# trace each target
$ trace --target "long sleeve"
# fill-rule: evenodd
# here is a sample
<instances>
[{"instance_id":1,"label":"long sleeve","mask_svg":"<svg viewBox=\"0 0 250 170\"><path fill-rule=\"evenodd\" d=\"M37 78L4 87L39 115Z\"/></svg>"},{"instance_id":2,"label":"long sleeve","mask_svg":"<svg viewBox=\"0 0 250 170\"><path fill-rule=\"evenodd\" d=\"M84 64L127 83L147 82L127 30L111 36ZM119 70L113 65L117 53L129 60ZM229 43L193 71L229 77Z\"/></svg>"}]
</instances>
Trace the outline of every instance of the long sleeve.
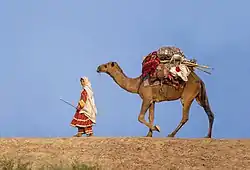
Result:
<instances>
[{"instance_id":1,"label":"long sleeve","mask_svg":"<svg viewBox=\"0 0 250 170\"><path fill-rule=\"evenodd\" d=\"M81 94L81 96L79 102L78 101L80 109L82 109L84 106L87 100L87 93L85 89L84 89Z\"/></svg>"}]
</instances>

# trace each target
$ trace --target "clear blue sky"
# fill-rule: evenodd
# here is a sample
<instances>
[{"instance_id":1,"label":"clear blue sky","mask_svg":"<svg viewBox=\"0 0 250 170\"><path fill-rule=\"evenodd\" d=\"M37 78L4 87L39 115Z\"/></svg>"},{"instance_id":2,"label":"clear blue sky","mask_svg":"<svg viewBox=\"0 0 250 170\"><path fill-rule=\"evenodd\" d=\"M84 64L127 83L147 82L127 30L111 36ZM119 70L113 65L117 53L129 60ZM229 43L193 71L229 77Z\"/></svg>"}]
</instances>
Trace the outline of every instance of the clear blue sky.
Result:
<instances>
[{"instance_id":1,"label":"clear blue sky","mask_svg":"<svg viewBox=\"0 0 250 170\"><path fill-rule=\"evenodd\" d=\"M217 138L250 138L250 131L249 87L250 37L250 14L249 9L250 1L244 0L235 1L223 0L202 1L196 0L183 1L147 0L137 0L117 1L113 0L99 1L72 1L60 0L24 1L0 1L0 55L1 59L0 66L0 137L63 137L72 136L77 130L69 126L74 113L74 109L60 101L60 97L76 104L79 98L80 92L79 76L88 76L91 80L99 113L94 131L96 136L145 136L148 130L145 126L137 121L141 103L139 96L128 93L115 84L108 75L100 75L96 73L96 67L100 64L112 61L117 61L129 77L137 77L141 72L141 62L143 56L164 45L174 45L182 49L189 58L196 58L200 64L210 65L215 68L212 75L208 75L202 72L197 72L206 84L209 100L215 115L214 131L213 136ZM176 127L182 117L180 101L157 103L155 121L161 128L161 133L154 132L156 137L164 137ZM207 134L208 122L205 112L195 101L191 108L189 121L180 131L176 137L202 137Z\"/></svg>"}]
</instances>

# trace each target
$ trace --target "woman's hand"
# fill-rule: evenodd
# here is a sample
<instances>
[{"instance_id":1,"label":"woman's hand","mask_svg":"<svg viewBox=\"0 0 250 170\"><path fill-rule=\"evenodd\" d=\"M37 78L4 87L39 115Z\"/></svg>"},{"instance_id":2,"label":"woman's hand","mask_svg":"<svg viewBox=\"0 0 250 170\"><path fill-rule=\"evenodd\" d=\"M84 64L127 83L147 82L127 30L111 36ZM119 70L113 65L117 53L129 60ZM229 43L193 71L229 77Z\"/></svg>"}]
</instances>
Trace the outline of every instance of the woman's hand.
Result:
<instances>
[{"instance_id":1,"label":"woman's hand","mask_svg":"<svg viewBox=\"0 0 250 170\"><path fill-rule=\"evenodd\" d=\"M80 106L80 108L83 108L85 104L86 103L82 100L81 99L78 103L78 106Z\"/></svg>"}]
</instances>

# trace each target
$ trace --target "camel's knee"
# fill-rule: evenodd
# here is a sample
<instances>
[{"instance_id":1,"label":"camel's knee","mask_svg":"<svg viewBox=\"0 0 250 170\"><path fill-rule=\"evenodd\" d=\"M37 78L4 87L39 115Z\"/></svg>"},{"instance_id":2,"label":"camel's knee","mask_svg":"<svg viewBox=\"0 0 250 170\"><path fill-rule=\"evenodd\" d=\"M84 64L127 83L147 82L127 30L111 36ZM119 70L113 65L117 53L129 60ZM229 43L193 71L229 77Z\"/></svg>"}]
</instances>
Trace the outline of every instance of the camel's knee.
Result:
<instances>
[{"instance_id":1,"label":"camel's knee","mask_svg":"<svg viewBox=\"0 0 250 170\"><path fill-rule=\"evenodd\" d=\"M183 117L181 121L181 123L185 124L189 119L188 117Z\"/></svg>"},{"instance_id":2,"label":"camel's knee","mask_svg":"<svg viewBox=\"0 0 250 170\"><path fill-rule=\"evenodd\" d=\"M138 117L138 121L142 123L144 122L144 116L143 115L139 115Z\"/></svg>"},{"instance_id":3,"label":"camel's knee","mask_svg":"<svg viewBox=\"0 0 250 170\"><path fill-rule=\"evenodd\" d=\"M183 113L181 122L185 124L189 119L189 110L184 110Z\"/></svg>"},{"instance_id":4,"label":"camel's knee","mask_svg":"<svg viewBox=\"0 0 250 170\"><path fill-rule=\"evenodd\" d=\"M190 101L185 103L184 102L183 110L182 119L181 121L184 125L189 119L189 111L193 100Z\"/></svg>"}]
</instances>

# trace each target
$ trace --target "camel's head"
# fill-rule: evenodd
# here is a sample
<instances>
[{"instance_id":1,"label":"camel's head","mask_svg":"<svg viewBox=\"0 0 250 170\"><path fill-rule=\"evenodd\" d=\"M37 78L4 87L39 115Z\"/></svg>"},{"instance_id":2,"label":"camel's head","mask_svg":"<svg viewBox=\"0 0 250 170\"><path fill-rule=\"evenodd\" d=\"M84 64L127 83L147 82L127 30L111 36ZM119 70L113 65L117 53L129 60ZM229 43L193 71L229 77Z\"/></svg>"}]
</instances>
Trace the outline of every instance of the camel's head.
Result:
<instances>
[{"instance_id":1,"label":"camel's head","mask_svg":"<svg viewBox=\"0 0 250 170\"><path fill-rule=\"evenodd\" d=\"M119 67L117 63L115 62L109 62L105 64L103 64L97 67L97 72L99 73L103 72L106 73L110 73L118 69L119 69Z\"/></svg>"}]
</instances>

